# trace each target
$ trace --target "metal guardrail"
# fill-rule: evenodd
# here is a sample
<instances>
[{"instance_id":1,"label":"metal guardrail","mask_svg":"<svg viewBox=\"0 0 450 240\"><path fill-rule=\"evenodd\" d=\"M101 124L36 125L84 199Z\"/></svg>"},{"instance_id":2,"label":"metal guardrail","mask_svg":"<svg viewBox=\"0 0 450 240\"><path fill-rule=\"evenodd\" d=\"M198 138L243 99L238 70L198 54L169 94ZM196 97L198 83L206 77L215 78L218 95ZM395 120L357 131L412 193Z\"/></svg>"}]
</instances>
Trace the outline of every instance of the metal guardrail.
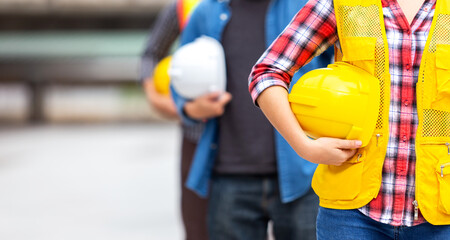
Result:
<instances>
[{"instance_id":1,"label":"metal guardrail","mask_svg":"<svg viewBox=\"0 0 450 240\"><path fill-rule=\"evenodd\" d=\"M0 13L7 14L83 14L124 14L137 13L150 14L155 13L161 9L165 5L173 0L0 0Z\"/></svg>"},{"instance_id":2,"label":"metal guardrail","mask_svg":"<svg viewBox=\"0 0 450 240\"><path fill-rule=\"evenodd\" d=\"M38 122L43 120L43 99L44 89L50 84L113 84L138 82L139 57L142 51L147 32L133 31L112 32L108 31L64 33L59 32L47 33L0 34L0 82L23 82L28 86L31 95L30 102L31 110L30 121Z\"/></svg>"}]
</instances>

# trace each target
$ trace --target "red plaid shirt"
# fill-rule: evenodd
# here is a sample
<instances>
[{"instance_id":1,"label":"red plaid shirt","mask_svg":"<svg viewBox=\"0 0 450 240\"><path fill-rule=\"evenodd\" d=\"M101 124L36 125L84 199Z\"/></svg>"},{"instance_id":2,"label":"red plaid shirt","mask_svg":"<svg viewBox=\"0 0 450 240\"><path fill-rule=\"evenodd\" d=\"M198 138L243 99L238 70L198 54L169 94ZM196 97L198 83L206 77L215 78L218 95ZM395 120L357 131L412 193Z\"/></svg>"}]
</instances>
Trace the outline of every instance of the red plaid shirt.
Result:
<instances>
[{"instance_id":1,"label":"red plaid shirt","mask_svg":"<svg viewBox=\"0 0 450 240\"><path fill-rule=\"evenodd\" d=\"M412 203L415 198L415 139L418 122L416 100L416 86L422 54L428 35L434 13L435 0L425 0L410 27L396 0L382 0L384 18L389 49L389 54L391 81L391 93L389 117L389 128L390 136L383 168L381 189L377 197L368 204L360 209L362 213L377 221L395 226L411 226L419 224L425 221L420 213L418 220L414 220L414 207ZM310 0L307 4L294 18L290 24L273 44L269 48L254 67L250 77L249 88L254 102L261 92L271 86L278 85L288 88L293 73L314 57L335 43L339 45L334 10L332 0Z\"/></svg>"}]
</instances>

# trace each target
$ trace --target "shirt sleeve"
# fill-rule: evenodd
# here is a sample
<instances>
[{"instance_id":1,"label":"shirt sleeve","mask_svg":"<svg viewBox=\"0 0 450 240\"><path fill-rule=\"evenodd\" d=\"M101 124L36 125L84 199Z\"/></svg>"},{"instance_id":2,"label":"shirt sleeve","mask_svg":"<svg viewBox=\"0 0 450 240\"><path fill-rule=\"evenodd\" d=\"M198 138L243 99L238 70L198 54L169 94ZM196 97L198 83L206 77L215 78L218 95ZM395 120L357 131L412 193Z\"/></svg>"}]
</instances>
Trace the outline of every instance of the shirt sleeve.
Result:
<instances>
[{"instance_id":1,"label":"shirt sleeve","mask_svg":"<svg viewBox=\"0 0 450 240\"><path fill-rule=\"evenodd\" d=\"M141 60L140 73L141 81L151 76L155 67L160 60L166 56L167 56L172 45L178 37L180 33L179 23L177 18L176 3L175 2L165 7L158 16L150 32L149 36L145 45L145 49L142 55Z\"/></svg>"},{"instance_id":2,"label":"shirt sleeve","mask_svg":"<svg viewBox=\"0 0 450 240\"><path fill-rule=\"evenodd\" d=\"M249 90L255 104L258 97L264 90L272 86L281 86L288 89L293 75L303 66L310 62L314 57L319 55L331 46L338 40L336 22L332 0L310 0L296 15L285 29L264 53L253 68L249 78Z\"/></svg>"}]
</instances>

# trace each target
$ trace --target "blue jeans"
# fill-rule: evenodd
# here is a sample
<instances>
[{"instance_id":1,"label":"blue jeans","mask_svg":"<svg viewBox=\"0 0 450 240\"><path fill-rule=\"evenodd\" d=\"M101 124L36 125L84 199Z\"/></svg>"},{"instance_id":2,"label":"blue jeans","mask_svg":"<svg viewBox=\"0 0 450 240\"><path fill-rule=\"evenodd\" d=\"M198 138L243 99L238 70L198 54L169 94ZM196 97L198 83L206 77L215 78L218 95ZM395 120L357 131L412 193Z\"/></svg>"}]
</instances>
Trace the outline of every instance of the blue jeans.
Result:
<instances>
[{"instance_id":1,"label":"blue jeans","mask_svg":"<svg viewBox=\"0 0 450 240\"><path fill-rule=\"evenodd\" d=\"M436 226L426 223L411 227L396 227L378 222L366 216L356 209L354 210L343 210L331 209L320 207L317 219L317 236L318 240L382 240L386 239L399 240L439 240L450 239L450 225Z\"/></svg>"},{"instance_id":2,"label":"blue jeans","mask_svg":"<svg viewBox=\"0 0 450 240\"><path fill-rule=\"evenodd\" d=\"M233 176L214 176L212 180L208 214L208 229L211 240L265 240L267 236L267 226L270 219L273 223L273 229L274 235L277 240L315 240L315 225L318 207L318 198L312 190L311 190L304 196L292 202L283 204L280 200L280 196L277 177L255 177Z\"/></svg>"}]
</instances>

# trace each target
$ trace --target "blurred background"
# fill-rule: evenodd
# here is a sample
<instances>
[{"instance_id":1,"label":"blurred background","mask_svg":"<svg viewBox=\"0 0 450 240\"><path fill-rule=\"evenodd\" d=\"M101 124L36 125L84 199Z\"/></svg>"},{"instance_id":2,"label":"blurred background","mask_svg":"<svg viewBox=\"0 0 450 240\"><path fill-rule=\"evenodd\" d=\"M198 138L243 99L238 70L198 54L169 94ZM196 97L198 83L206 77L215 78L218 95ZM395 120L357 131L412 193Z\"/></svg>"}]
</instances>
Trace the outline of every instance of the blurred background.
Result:
<instances>
[{"instance_id":1,"label":"blurred background","mask_svg":"<svg viewBox=\"0 0 450 240\"><path fill-rule=\"evenodd\" d=\"M149 34L149 30L158 12L172 0L0 0L0 194L0 239L10 240L97 239L159 239L183 239L178 205L180 133L177 122L167 120L156 112L148 105L138 79L139 59Z\"/></svg>"}]
</instances>

